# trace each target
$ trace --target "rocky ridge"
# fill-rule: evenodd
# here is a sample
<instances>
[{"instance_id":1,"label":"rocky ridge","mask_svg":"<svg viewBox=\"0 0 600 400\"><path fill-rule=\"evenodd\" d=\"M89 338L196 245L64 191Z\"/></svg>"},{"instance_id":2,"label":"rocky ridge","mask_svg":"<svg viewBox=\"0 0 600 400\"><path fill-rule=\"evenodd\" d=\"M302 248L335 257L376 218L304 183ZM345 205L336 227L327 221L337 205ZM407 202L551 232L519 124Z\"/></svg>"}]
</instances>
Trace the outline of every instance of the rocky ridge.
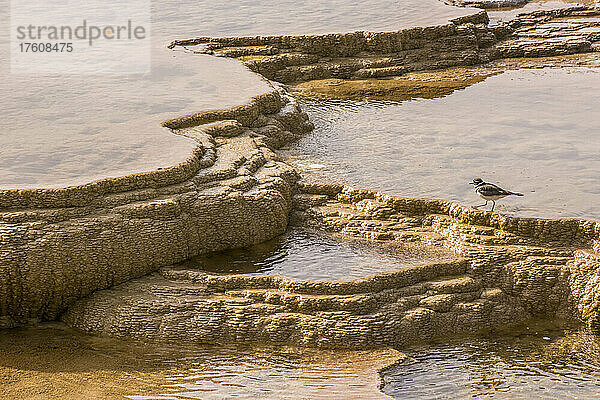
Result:
<instances>
[{"instance_id":1,"label":"rocky ridge","mask_svg":"<svg viewBox=\"0 0 600 400\"><path fill-rule=\"evenodd\" d=\"M582 220L544 220L508 217L464 207L442 200L404 199L366 190L357 190L339 185L301 183L293 197L292 223L382 242L415 242L450 248L456 256L455 260L402 268L395 272L379 274L359 280L340 282L299 281L277 276L216 275L202 271L175 266L162 268L159 273L93 295L79 302L62 317L66 323L86 331L116 336L159 339L188 339L201 342L217 342L221 341L290 343L323 347L364 348L382 346L400 346L447 335L465 333L519 322L535 317L584 320L593 330L599 328L598 279L600 224Z\"/></svg>"},{"instance_id":2,"label":"rocky ridge","mask_svg":"<svg viewBox=\"0 0 600 400\"><path fill-rule=\"evenodd\" d=\"M598 46L600 25L600 10L592 6L575 5L553 10L543 10L518 14L510 20L491 24L486 11L454 20L444 25L380 33L364 32L307 36L273 36L210 38L204 37L171 42L171 47L181 46L192 52L239 59L252 70L272 80L291 85L310 81L330 79L359 80L369 79L382 81L416 71L445 69L450 67L479 65L495 60L513 57L543 57L594 52Z\"/></svg>"},{"instance_id":3,"label":"rocky ridge","mask_svg":"<svg viewBox=\"0 0 600 400\"><path fill-rule=\"evenodd\" d=\"M53 320L76 300L91 293L149 273L176 260L184 260L201 253L234 247L241 247L267 240L285 231L291 202L290 197L297 174L271 150L279 144L311 130L312 126L295 102L283 92L274 88L272 92L258 97L250 104L232 109L201 113L167 121L163 124L175 133L189 137L197 143L196 151L187 161L179 165L147 173L94 182L83 186L60 189L0 191L0 234L3 245L0 254L0 320L2 326L11 326L32 319Z\"/></svg>"}]
</instances>

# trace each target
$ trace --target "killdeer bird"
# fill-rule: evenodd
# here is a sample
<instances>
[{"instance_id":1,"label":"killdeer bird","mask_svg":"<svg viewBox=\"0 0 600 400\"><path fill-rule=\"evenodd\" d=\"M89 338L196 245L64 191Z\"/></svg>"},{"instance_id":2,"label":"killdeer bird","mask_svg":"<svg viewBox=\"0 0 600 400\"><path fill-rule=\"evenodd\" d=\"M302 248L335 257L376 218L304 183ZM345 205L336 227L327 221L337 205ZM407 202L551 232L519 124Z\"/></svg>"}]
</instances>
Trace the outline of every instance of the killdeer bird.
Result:
<instances>
[{"instance_id":1,"label":"killdeer bird","mask_svg":"<svg viewBox=\"0 0 600 400\"><path fill-rule=\"evenodd\" d=\"M475 185L475 192L479 194L486 202L485 204L473 207L476 208L487 206L488 201L492 201L493 205L491 211L493 212L495 205L495 201L511 195L520 196L525 196L520 193L516 193L505 190L493 184L484 182L481 178L475 178L470 184Z\"/></svg>"}]
</instances>

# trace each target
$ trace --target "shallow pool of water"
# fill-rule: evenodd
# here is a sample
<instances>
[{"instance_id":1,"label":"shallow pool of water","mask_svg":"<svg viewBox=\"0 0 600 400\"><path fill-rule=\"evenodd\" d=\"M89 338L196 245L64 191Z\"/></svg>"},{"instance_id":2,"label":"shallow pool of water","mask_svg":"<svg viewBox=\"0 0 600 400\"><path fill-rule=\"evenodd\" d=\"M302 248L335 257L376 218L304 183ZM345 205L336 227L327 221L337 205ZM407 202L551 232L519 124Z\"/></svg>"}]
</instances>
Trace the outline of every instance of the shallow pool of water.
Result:
<instances>
[{"instance_id":1,"label":"shallow pool of water","mask_svg":"<svg viewBox=\"0 0 600 400\"><path fill-rule=\"evenodd\" d=\"M358 187L376 189L399 196L448 199L469 205L483 204L467 183L477 176L510 190L523 193L525 197L501 199L496 209L502 213L535 217L580 217L600 219L600 136L596 133L600 122L597 106L600 102L600 68L566 68L556 69L508 71L443 98L430 100L420 99L401 103L334 101L325 102L306 101L304 106L317 128L289 150L290 159L312 179L342 182Z\"/></svg>"},{"instance_id":2,"label":"shallow pool of water","mask_svg":"<svg viewBox=\"0 0 600 400\"><path fill-rule=\"evenodd\" d=\"M410 357L384 374L385 385L383 391L396 399L411 400L484 398L507 399L596 399L600 394L600 343L598 338L581 331L565 332L557 329L534 327L523 327L519 332L504 336L496 333L485 337L459 340L425 346L416 346L404 351Z\"/></svg>"},{"instance_id":3,"label":"shallow pool of water","mask_svg":"<svg viewBox=\"0 0 600 400\"><path fill-rule=\"evenodd\" d=\"M2 391L0 397L10 399L60 399L64 400L101 399L192 399L217 400L235 398L244 399L387 399L378 389L380 378L376 371L397 359L399 352L388 350L360 351L324 351L283 346L244 346L226 345L216 346L170 343L145 343L85 335L59 324L46 324L41 327L0 331L0 384Z\"/></svg>"},{"instance_id":4,"label":"shallow pool of water","mask_svg":"<svg viewBox=\"0 0 600 400\"><path fill-rule=\"evenodd\" d=\"M346 351L307 349L284 346L252 346L184 344L180 343L146 343L86 335L54 323L37 327L0 331L0 384L5 398L49 399L54 398L66 399L125 398L138 400L153 399L221 399L228 398L253 399L384 399L385 393L393 398L407 400L487 398L502 399L596 399L600 390L600 345L597 339L582 331L565 331L546 325L519 328L510 333L498 332L475 338L457 338L424 346L414 346L403 350L409 358L404 359L398 352L388 350ZM378 388L381 379L376 371L398 361L402 361L381 375L385 384L381 393Z\"/></svg>"},{"instance_id":5,"label":"shallow pool of water","mask_svg":"<svg viewBox=\"0 0 600 400\"><path fill-rule=\"evenodd\" d=\"M183 268L201 269L213 273L260 275L278 275L301 280L350 280L362 278L379 273L395 271L405 267L452 258L451 254L443 250L419 246L397 245L384 245L356 239L340 238L333 235L301 229L293 229L273 240L249 248L233 250L202 257L197 257L180 265Z\"/></svg>"}]
</instances>

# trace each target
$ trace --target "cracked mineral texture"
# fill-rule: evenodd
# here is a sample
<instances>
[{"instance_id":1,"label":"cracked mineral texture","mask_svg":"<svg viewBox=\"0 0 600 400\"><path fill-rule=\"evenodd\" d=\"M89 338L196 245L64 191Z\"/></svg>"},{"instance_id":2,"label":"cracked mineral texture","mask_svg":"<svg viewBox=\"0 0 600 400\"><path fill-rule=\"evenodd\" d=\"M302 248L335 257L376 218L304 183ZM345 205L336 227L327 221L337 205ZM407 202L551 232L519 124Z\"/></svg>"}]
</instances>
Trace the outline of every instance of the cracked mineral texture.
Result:
<instances>
[{"instance_id":1,"label":"cracked mineral texture","mask_svg":"<svg viewBox=\"0 0 600 400\"><path fill-rule=\"evenodd\" d=\"M0 234L2 238L2 250L0 254L0 314L4 326L32 319L53 320L74 301L91 293L149 273L163 266L206 252L255 244L285 232L291 202L290 196L297 174L291 167L281 161L269 146L295 137L313 128L293 100L274 89L269 93L257 97L249 104L231 109L197 114L164 122L173 132L194 139L198 146L189 159L178 165L146 173L102 180L85 185L61 189L29 190L6 190L0 192Z\"/></svg>"},{"instance_id":2,"label":"cracked mineral texture","mask_svg":"<svg viewBox=\"0 0 600 400\"><path fill-rule=\"evenodd\" d=\"M312 226L350 236L385 242L415 242L452 249L457 259L402 268L395 272L384 273L353 281L300 281L277 276L218 275L184 267L166 267L151 276L129 282L109 290L96 293L72 306L62 318L68 324L87 331L118 336L158 339L185 339L202 342L218 342L222 341L291 343L310 346L361 348L383 346L399 346L446 335L464 333L515 323L534 317L561 318L579 318L593 328L597 326L598 259L597 250L600 224L583 220L545 220L509 217L467 208L446 201L398 198L367 190L357 190L339 185L301 183L293 196L292 223Z\"/></svg>"}]
</instances>

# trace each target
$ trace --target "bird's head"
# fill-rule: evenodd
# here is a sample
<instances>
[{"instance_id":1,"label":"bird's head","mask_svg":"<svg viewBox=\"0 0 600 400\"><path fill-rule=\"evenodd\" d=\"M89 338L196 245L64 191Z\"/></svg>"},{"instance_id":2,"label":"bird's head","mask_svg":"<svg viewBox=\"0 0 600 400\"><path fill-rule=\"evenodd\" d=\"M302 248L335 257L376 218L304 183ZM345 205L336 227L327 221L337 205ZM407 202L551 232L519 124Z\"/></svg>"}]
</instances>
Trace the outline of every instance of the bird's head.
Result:
<instances>
[{"instance_id":1,"label":"bird's head","mask_svg":"<svg viewBox=\"0 0 600 400\"><path fill-rule=\"evenodd\" d=\"M476 179L472 179L474 180L468 184L471 184L477 186L485 182L480 178L474 178Z\"/></svg>"}]
</instances>

